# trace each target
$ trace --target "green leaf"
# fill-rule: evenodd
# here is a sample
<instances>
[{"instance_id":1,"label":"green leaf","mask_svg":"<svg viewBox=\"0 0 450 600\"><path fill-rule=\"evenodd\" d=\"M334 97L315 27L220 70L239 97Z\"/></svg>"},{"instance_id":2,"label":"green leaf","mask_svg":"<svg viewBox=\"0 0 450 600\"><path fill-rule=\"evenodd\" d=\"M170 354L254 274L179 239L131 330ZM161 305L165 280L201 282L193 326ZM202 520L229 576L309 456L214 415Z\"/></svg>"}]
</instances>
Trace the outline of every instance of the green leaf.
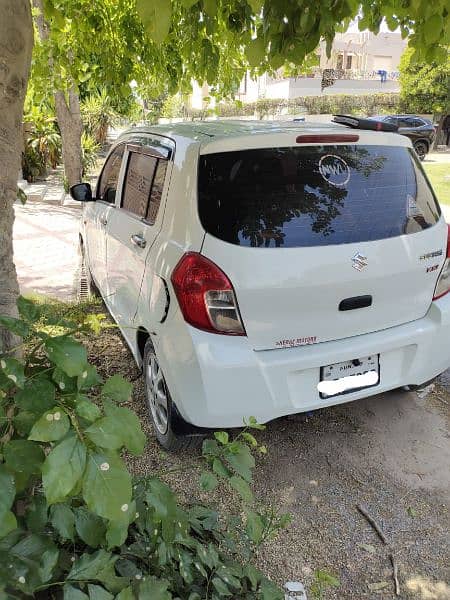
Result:
<instances>
[{"instance_id":1,"label":"green leaf","mask_svg":"<svg viewBox=\"0 0 450 600\"><path fill-rule=\"evenodd\" d=\"M90 584L88 585L89 599L92 600L113 600L115 597L103 588L103 587L96 585Z\"/></svg>"},{"instance_id":2,"label":"green leaf","mask_svg":"<svg viewBox=\"0 0 450 600\"><path fill-rule=\"evenodd\" d=\"M26 518L27 527L34 533L41 533L44 529L48 520L48 508L44 495L39 495L33 497L27 511Z\"/></svg>"},{"instance_id":3,"label":"green leaf","mask_svg":"<svg viewBox=\"0 0 450 600\"><path fill-rule=\"evenodd\" d=\"M59 551L55 546L48 549L42 554L40 561L39 576L43 582L47 582L51 579L54 570L58 562L59 556Z\"/></svg>"},{"instance_id":4,"label":"green leaf","mask_svg":"<svg viewBox=\"0 0 450 600\"><path fill-rule=\"evenodd\" d=\"M250 582L252 590L256 591L258 584L261 579L261 574L253 565L249 564L246 564L243 571L244 576L248 578Z\"/></svg>"},{"instance_id":5,"label":"green leaf","mask_svg":"<svg viewBox=\"0 0 450 600\"><path fill-rule=\"evenodd\" d=\"M443 24L443 17L439 14L433 14L432 16L426 19L423 26L425 35L428 43L436 42L440 40Z\"/></svg>"},{"instance_id":6,"label":"green leaf","mask_svg":"<svg viewBox=\"0 0 450 600\"><path fill-rule=\"evenodd\" d=\"M45 457L42 448L37 443L26 440L10 440L4 447L4 456L7 467L12 471L16 471L20 473L24 473L28 475L40 473L42 464Z\"/></svg>"},{"instance_id":7,"label":"green leaf","mask_svg":"<svg viewBox=\"0 0 450 600\"><path fill-rule=\"evenodd\" d=\"M0 367L1 371L6 378L13 382L18 388L23 388L25 383L24 367L22 363L16 359L4 357L0 359Z\"/></svg>"},{"instance_id":8,"label":"green leaf","mask_svg":"<svg viewBox=\"0 0 450 600\"><path fill-rule=\"evenodd\" d=\"M257 441L253 435L247 432L242 432L242 436L248 444L249 443L251 447L256 447L258 446L258 442Z\"/></svg>"},{"instance_id":9,"label":"green leaf","mask_svg":"<svg viewBox=\"0 0 450 600\"><path fill-rule=\"evenodd\" d=\"M258 38L251 40L245 49L245 54L251 68L255 68L261 65L265 57L266 51L266 44L262 38L258 37Z\"/></svg>"},{"instance_id":10,"label":"green leaf","mask_svg":"<svg viewBox=\"0 0 450 600\"><path fill-rule=\"evenodd\" d=\"M34 413L39 416L45 411L53 407L55 403L55 387L50 381L42 377L35 377L35 378L27 380L23 389L17 392L14 399L16 404L21 408Z\"/></svg>"},{"instance_id":11,"label":"green leaf","mask_svg":"<svg viewBox=\"0 0 450 600\"><path fill-rule=\"evenodd\" d=\"M220 459L216 458L213 461L212 468L214 472L215 473L220 476L228 479L231 475L231 473L223 463Z\"/></svg>"},{"instance_id":12,"label":"green leaf","mask_svg":"<svg viewBox=\"0 0 450 600\"><path fill-rule=\"evenodd\" d=\"M244 501L249 502L253 502L253 494L248 484L245 480L240 477L236 476L232 476L229 481L231 486L238 492Z\"/></svg>"},{"instance_id":13,"label":"green leaf","mask_svg":"<svg viewBox=\"0 0 450 600\"><path fill-rule=\"evenodd\" d=\"M83 507L79 507L75 509L75 526L77 534L85 543L94 548L98 547L104 542L106 529L106 524L102 518Z\"/></svg>"},{"instance_id":14,"label":"green leaf","mask_svg":"<svg viewBox=\"0 0 450 600\"><path fill-rule=\"evenodd\" d=\"M128 401L130 398L133 386L125 379L119 375L114 375L108 379L105 383L102 388L101 393L103 397L118 403L122 403Z\"/></svg>"},{"instance_id":15,"label":"green leaf","mask_svg":"<svg viewBox=\"0 0 450 600\"><path fill-rule=\"evenodd\" d=\"M257 545L261 543L264 530L264 525L260 515L253 511L246 511L246 531L248 536L252 542Z\"/></svg>"},{"instance_id":16,"label":"green leaf","mask_svg":"<svg viewBox=\"0 0 450 600\"><path fill-rule=\"evenodd\" d=\"M252 478L252 470L255 465L255 460L247 446L238 442L234 442L232 447L230 447L230 452L227 452L226 457L227 461L237 474L244 478L247 482L251 482Z\"/></svg>"},{"instance_id":17,"label":"green leaf","mask_svg":"<svg viewBox=\"0 0 450 600\"><path fill-rule=\"evenodd\" d=\"M75 516L71 508L67 504L59 503L50 507L50 522L62 539L74 541Z\"/></svg>"},{"instance_id":18,"label":"green leaf","mask_svg":"<svg viewBox=\"0 0 450 600\"><path fill-rule=\"evenodd\" d=\"M37 416L33 413L28 411L20 411L14 416L13 420L15 429L19 435L27 438L33 426L36 421Z\"/></svg>"},{"instance_id":19,"label":"green leaf","mask_svg":"<svg viewBox=\"0 0 450 600\"><path fill-rule=\"evenodd\" d=\"M19 296L17 303L18 310L20 315L24 320L32 323L36 321L40 318L41 312L40 306L31 300L27 299L22 296Z\"/></svg>"},{"instance_id":20,"label":"green leaf","mask_svg":"<svg viewBox=\"0 0 450 600\"><path fill-rule=\"evenodd\" d=\"M158 579L152 576L146 577L145 581L141 581L139 586L138 593L138 600L172 600L172 594L168 590L169 586L169 582L165 580Z\"/></svg>"},{"instance_id":21,"label":"green leaf","mask_svg":"<svg viewBox=\"0 0 450 600\"><path fill-rule=\"evenodd\" d=\"M126 578L118 577L116 574L114 563L109 563L97 576L97 580L101 582L110 592L115 593L119 592L129 585L129 580Z\"/></svg>"},{"instance_id":22,"label":"green leaf","mask_svg":"<svg viewBox=\"0 0 450 600\"><path fill-rule=\"evenodd\" d=\"M85 370L78 376L77 381L77 385L78 389L82 390L86 390L101 383L102 383L102 379L99 375L95 366L87 363Z\"/></svg>"},{"instance_id":23,"label":"green leaf","mask_svg":"<svg viewBox=\"0 0 450 600\"><path fill-rule=\"evenodd\" d=\"M121 432L123 444L133 455L141 455L146 445L147 438L142 429L140 420L134 412L126 408L116 406L110 402L105 401L104 404L106 415L114 419L119 425Z\"/></svg>"},{"instance_id":24,"label":"green leaf","mask_svg":"<svg viewBox=\"0 0 450 600\"><path fill-rule=\"evenodd\" d=\"M200 486L202 490L207 491L211 491L217 487L218 483L218 481L216 477L212 474L208 472L203 472L200 477Z\"/></svg>"},{"instance_id":25,"label":"green leaf","mask_svg":"<svg viewBox=\"0 0 450 600\"><path fill-rule=\"evenodd\" d=\"M66 435L70 427L70 422L66 413L62 409L55 407L51 410L46 412L42 416L34 425L29 435L28 439L43 442L55 441L60 439Z\"/></svg>"},{"instance_id":26,"label":"green leaf","mask_svg":"<svg viewBox=\"0 0 450 600\"><path fill-rule=\"evenodd\" d=\"M144 26L147 33L152 40L159 44L163 42L168 35L171 25L172 11L171 0L136 0L136 5L137 11L142 20Z\"/></svg>"},{"instance_id":27,"label":"green leaf","mask_svg":"<svg viewBox=\"0 0 450 600\"><path fill-rule=\"evenodd\" d=\"M5 469L4 465L0 464L0 522L4 513L10 509L13 503L15 497L16 491L14 479L12 475Z\"/></svg>"},{"instance_id":28,"label":"green leaf","mask_svg":"<svg viewBox=\"0 0 450 600\"><path fill-rule=\"evenodd\" d=\"M59 443L48 455L42 468L42 472L43 484L48 504L53 504L64 501L79 481L83 474L86 463L86 448L82 442L74 435Z\"/></svg>"},{"instance_id":29,"label":"green leaf","mask_svg":"<svg viewBox=\"0 0 450 600\"><path fill-rule=\"evenodd\" d=\"M131 477L120 458L116 456L94 453L89 455L85 475L84 473L82 491L83 497L89 509L100 516L110 520L120 519L123 513L128 510L128 506L131 501L132 492L131 485Z\"/></svg>"},{"instance_id":30,"label":"green leaf","mask_svg":"<svg viewBox=\"0 0 450 600\"><path fill-rule=\"evenodd\" d=\"M109 522L106 533L106 540L108 549L121 546L124 544L128 536L128 531L130 523L136 519L136 502L132 501L129 505L128 510L124 512L122 518Z\"/></svg>"},{"instance_id":31,"label":"green leaf","mask_svg":"<svg viewBox=\"0 0 450 600\"><path fill-rule=\"evenodd\" d=\"M131 587L128 587L124 589L116 596L116 600L135 600L135 597L132 591Z\"/></svg>"},{"instance_id":32,"label":"green leaf","mask_svg":"<svg viewBox=\"0 0 450 600\"><path fill-rule=\"evenodd\" d=\"M101 412L98 406L92 402L84 398L76 400L75 410L76 414L80 417L84 419L89 422L93 422L97 420L101 416Z\"/></svg>"},{"instance_id":33,"label":"green leaf","mask_svg":"<svg viewBox=\"0 0 450 600\"><path fill-rule=\"evenodd\" d=\"M102 417L91 426L85 430L85 433L92 442L101 448L110 449L118 449L123 446L123 442L120 427L120 423L113 418L107 417Z\"/></svg>"},{"instance_id":34,"label":"green leaf","mask_svg":"<svg viewBox=\"0 0 450 600\"><path fill-rule=\"evenodd\" d=\"M82 374L87 369L87 357L86 350L82 344L69 337L63 336L59 336L46 339L45 348L49 359L65 373L70 377L74 377Z\"/></svg>"},{"instance_id":35,"label":"green leaf","mask_svg":"<svg viewBox=\"0 0 450 600\"><path fill-rule=\"evenodd\" d=\"M227 432L223 431L218 431L220 432L215 432L214 435L215 439L221 444L224 445L228 444L229 438L229 436Z\"/></svg>"},{"instance_id":36,"label":"green leaf","mask_svg":"<svg viewBox=\"0 0 450 600\"><path fill-rule=\"evenodd\" d=\"M212 578L212 583L219 595L219 597L228 597L233 595L229 588L228 587L220 578L216 577Z\"/></svg>"},{"instance_id":37,"label":"green leaf","mask_svg":"<svg viewBox=\"0 0 450 600\"><path fill-rule=\"evenodd\" d=\"M136 455L141 454L145 446L146 441L146 437L141 428L140 422L137 416L130 410L122 407L118 407L110 402L105 401L105 411L107 416L100 419L87 429L86 433L91 440L97 445L102 448L113 449L117 449L124 446L132 453Z\"/></svg>"},{"instance_id":38,"label":"green leaf","mask_svg":"<svg viewBox=\"0 0 450 600\"><path fill-rule=\"evenodd\" d=\"M63 596L63 600L89 600L89 598L85 593L71 585L66 584L63 588L64 595Z\"/></svg>"},{"instance_id":39,"label":"green leaf","mask_svg":"<svg viewBox=\"0 0 450 600\"><path fill-rule=\"evenodd\" d=\"M207 439L203 441L202 450L202 454L205 456L220 456L220 449L216 441L211 439Z\"/></svg>"},{"instance_id":40,"label":"green leaf","mask_svg":"<svg viewBox=\"0 0 450 600\"><path fill-rule=\"evenodd\" d=\"M84 553L74 564L71 570L67 576L67 579L75 581L82 581L98 579L98 575L108 566L113 564L118 559L109 552L101 549L91 554Z\"/></svg>"},{"instance_id":41,"label":"green leaf","mask_svg":"<svg viewBox=\"0 0 450 600\"><path fill-rule=\"evenodd\" d=\"M26 337L29 333L29 327L24 321L11 317L0 315L0 326L8 330L14 334L20 337Z\"/></svg>"},{"instance_id":42,"label":"green leaf","mask_svg":"<svg viewBox=\"0 0 450 600\"><path fill-rule=\"evenodd\" d=\"M208 16L213 17L216 15L217 11L217 1L215 0L203 0L203 4L205 12Z\"/></svg>"},{"instance_id":43,"label":"green leaf","mask_svg":"<svg viewBox=\"0 0 450 600\"><path fill-rule=\"evenodd\" d=\"M154 510L154 518L156 522L160 521L162 525L162 536L164 540L171 543L175 538L175 524L179 522L183 523L185 518L181 513L177 506L176 498L172 490L165 484L158 479L152 478L147 483L148 491L146 495L146 501Z\"/></svg>"},{"instance_id":44,"label":"green leaf","mask_svg":"<svg viewBox=\"0 0 450 600\"><path fill-rule=\"evenodd\" d=\"M261 582L259 591L261 600L284 600L285 596L283 591L282 591L272 582L264 577Z\"/></svg>"},{"instance_id":45,"label":"green leaf","mask_svg":"<svg viewBox=\"0 0 450 600\"><path fill-rule=\"evenodd\" d=\"M0 517L0 539L3 538L12 531L17 528L17 523L15 515L11 511L7 511L2 513Z\"/></svg>"},{"instance_id":46,"label":"green leaf","mask_svg":"<svg viewBox=\"0 0 450 600\"><path fill-rule=\"evenodd\" d=\"M247 426L253 429L260 430L265 430L265 425L261 424L259 424L254 416L250 416L248 422L249 423L246 423Z\"/></svg>"},{"instance_id":47,"label":"green leaf","mask_svg":"<svg viewBox=\"0 0 450 600\"><path fill-rule=\"evenodd\" d=\"M199 1L197 0L181 0L181 4L182 4L184 8L189 9L193 6Z\"/></svg>"}]
</instances>

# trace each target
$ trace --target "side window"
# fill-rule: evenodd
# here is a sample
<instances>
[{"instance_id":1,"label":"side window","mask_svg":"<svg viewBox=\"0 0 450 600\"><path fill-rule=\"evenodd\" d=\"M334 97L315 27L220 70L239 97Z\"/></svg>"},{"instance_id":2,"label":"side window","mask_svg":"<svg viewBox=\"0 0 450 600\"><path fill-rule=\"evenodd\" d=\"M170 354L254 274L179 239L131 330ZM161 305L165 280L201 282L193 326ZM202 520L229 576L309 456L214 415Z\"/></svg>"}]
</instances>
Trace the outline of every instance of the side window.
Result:
<instances>
[{"instance_id":1,"label":"side window","mask_svg":"<svg viewBox=\"0 0 450 600\"><path fill-rule=\"evenodd\" d=\"M122 200L122 208L132 213L141 219L146 217L151 188L157 163L157 159L151 156L134 152L131 152L129 156Z\"/></svg>"},{"instance_id":2,"label":"side window","mask_svg":"<svg viewBox=\"0 0 450 600\"><path fill-rule=\"evenodd\" d=\"M156 170L153 182L153 186L151 192L150 200L147 212L147 219L149 223L154 224L158 213L161 201L167 166L167 160L158 160L158 164Z\"/></svg>"},{"instance_id":3,"label":"side window","mask_svg":"<svg viewBox=\"0 0 450 600\"><path fill-rule=\"evenodd\" d=\"M425 125L426 123L420 119L412 119L412 126L415 127L421 127Z\"/></svg>"},{"instance_id":4,"label":"side window","mask_svg":"<svg viewBox=\"0 0 450 600\"><path fill-rule=\"evenodd\" d=\"M106 162L102 172L98 186L97 196L100 199L110 203L114 203L117 189L117 185L125 146L121 145L116 148L109 157Z\"/></svg>"},{"instance_id":5,"label":"side window","mask_svg":"<svg viewBox=\"0 0 450 600\"><path fill-rule=\"evenodd\" d=\"M410 118L406 117L401 117L403 118L399 118L399 127L403 127L408 128L412 127L412 121Z\"/></svg>"}]
</instances>

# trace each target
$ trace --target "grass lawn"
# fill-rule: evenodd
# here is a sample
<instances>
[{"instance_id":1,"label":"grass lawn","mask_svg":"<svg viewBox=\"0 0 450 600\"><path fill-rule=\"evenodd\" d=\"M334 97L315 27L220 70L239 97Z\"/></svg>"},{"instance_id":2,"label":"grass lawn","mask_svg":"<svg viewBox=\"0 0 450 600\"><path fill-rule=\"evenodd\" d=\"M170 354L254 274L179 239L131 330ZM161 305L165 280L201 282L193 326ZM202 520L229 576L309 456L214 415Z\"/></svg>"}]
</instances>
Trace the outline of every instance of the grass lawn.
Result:
<instances>
[{"instance_id":1,"label":"grass lawn","mask_svg":"<svg viewBox=\"0 0 450 600\"><path fill-rule=\"evenodd\" d=\"M428 177L429 178L440 203L444 203L450 206L450 163L447 162L443 163L429 163L425 162L423 165Z\"/></svg>"}]
</instances>

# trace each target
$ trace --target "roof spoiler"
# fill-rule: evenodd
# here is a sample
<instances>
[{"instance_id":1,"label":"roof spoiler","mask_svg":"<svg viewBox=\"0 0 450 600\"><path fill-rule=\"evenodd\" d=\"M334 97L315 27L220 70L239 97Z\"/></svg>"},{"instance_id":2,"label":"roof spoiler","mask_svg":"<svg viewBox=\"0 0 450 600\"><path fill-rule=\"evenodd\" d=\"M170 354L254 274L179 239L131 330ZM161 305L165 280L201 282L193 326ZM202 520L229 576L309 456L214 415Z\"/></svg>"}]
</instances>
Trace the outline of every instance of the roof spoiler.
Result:
<instances>
[{"instance_id":1,"label":"roof spoiler","mask_svg":"<svg viewBox=\"0 0 450 600\"><path fill-rule=\"evenodd\" d=\"M368 130L391 132L398 132L398 126L388 123L380 121L364 118L357 117L346 115L333 115L333 122L348 126L355 129Z\"/></svg>"}]
</instances>

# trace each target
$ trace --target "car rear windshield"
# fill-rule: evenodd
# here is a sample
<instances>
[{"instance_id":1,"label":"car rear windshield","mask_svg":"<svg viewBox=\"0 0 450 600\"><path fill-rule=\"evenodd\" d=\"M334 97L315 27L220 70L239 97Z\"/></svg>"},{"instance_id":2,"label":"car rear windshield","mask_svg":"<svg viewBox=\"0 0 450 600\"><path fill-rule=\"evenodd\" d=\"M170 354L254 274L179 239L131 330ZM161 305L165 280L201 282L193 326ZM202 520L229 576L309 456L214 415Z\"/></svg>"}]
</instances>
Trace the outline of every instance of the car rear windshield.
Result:
<instances>
[{"instance_id":1,"label":"car rear windshield","mask_svg":"<svg viewBox=\"0 0 450 600\"><path fill-rule=\"evenodd\" d=\"M238 245L256 247L298 247L331 245L383 239L420 231L430 227L439 220L440 210L414 151L405 147L358 145L329 145L256 149L201 155L199 170L199 214L204 229L210 234L224 241Z\"/></svg>"}]
</instances>

